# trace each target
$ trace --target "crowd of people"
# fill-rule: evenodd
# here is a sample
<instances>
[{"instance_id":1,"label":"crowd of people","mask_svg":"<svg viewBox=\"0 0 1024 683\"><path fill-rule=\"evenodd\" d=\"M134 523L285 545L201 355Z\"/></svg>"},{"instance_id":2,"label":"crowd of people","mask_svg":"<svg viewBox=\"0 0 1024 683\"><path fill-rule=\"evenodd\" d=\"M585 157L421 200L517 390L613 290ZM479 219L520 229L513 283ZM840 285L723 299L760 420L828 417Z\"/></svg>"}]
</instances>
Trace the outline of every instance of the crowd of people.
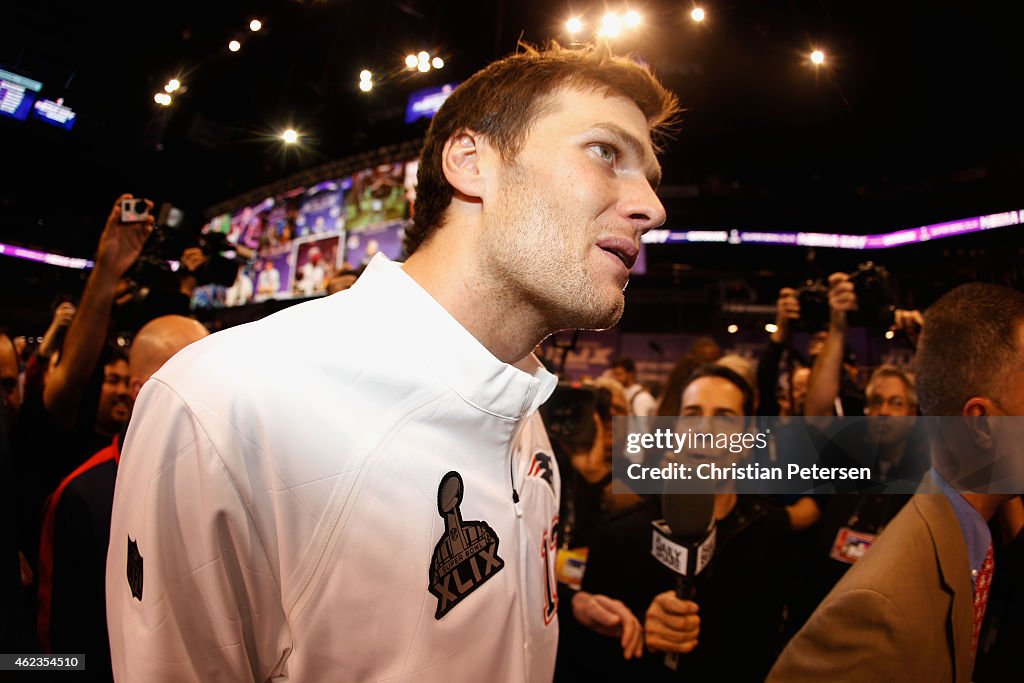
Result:
<instances>
[{"instance_id":1,"label":"crowd of people","mask_svg":"<svg viewBox=\"0 0 1024 683\"><path fill-rule=\"evenodd\" d=\"M662 516L660 497L613 492L613 443L551 437L563 474L562 545L573 571L561 577L568 601L612 601L602 611L615 629L595 627L577 614L563 613L558 678L568 681L615 672L632 680L921 680L923 670L927 680L1016 680L1021 662L1011 643L1021 636L1018 601L1024 507L1018 495L956 494L943 477L940 459L934 466L921 413L954 389L943 376L955 365L964 397L984 386L1003 384L1000 415L1013 416L1013 384L1001 382L1001 362L965 368L965 353L1000 347L1017 349L1019 327L1005 323L992 330L991 319L1013 320L1022 301L1019 293L994 286L965 284L938 300L928 317L936 331L927 350L943 347L906 368L888 363L866 368L847 363L847 313L857 308L857 294L845 273L831 275L827 328L811 334L808 349L791 346L792 330L801 313L795 289L780 290L775 328L756 360L723 354L717 345L702 339L677 363L651 413L639 412L629 399L647 391L636 383L634 360L618 357L603 377L582 382L604 404L623 406L617 413L597 410L598 435L612 432L612 415L702 416L724 415L773 417L781 427L765 451L744 453L744 458L771 460L787 447L787 418L802 418L801 429L835 427L847 416L864 416L821 445L817 454L824 463L849 456L870 464L871 478L851 490L806 496L737 494L729 483L716 489L717 546L710 567L696 578L696 599L677 600L671 573L651 555L651 523ZM936 618L929 624L932 649L923 651L913 637L896 637L920 621L913 613L938 599L943 578L911 574L896 582L888 574L918 568L900 554L929 540L924 530L895 521L907 503L931 499L912 495L918 488L969 500L985 514L959 510L975 527L976 537L992 539L969 553L972 581L983 571L987 551L996 559L984 610L972 613L974 669L966 665L961 641L954 659L940 635L947 622ZM925 331L927 318L918 311L895 310L892 324L916 347ZM841 584L850 569L865 558L890 526L888 550L892 567L879 560ZM648 651L686 653L674 669L657 657L636 658L630 634L645 633ZM893 620L882 632L873 631L866 611L873 607ZM919 399L918 372L938 376L927 397ZM959 416L959 404L947 401L924 415ZM623 635L621 644L601 635ZM949 614L948 601L934 608ZM1020 361L1002 356L1010 368Z\"/></svg>"},{"instance_id":2,"label":"crowd of people","mask_svg":"<svg viewBox=\"0 0 1024 683\"><path fill-rule=\"evenodd\" d=\"M432 124L421 163L415 225L405 237L409 258L402 267L378 255L362 273L338 273L340 293L304 303L253 324L214 334L180 311L139 320L130 340L109 334L124 281L153 229L152 219L123 223L115 203L99 241L94 267L79 298L59 301L40 344L18 347L15 331L0 336L3 598L0 652L84 653L91 680L362 680L419 675L430 680L512 680L945 681L1019 680L1020 660L1023 501L1013 493L972 489L959 466L967 456L959 441L930 447L917 416L967 416L966 439L981 456L1006 448L1008 428L991 419L1024 413L1024 294L995 285L965 284L947 293L925 311L895 311L892 329L907 333L917 349L914 366L856 367L844 352L858 290L842 272L829 277L828 319L804 350L791 343L802 305L793 288L779 291L776 327L756 360L728 353L704 339L679 361L660 390L639 381L634 360L618 357L602 376L561 384L530 350L559 328L605 328L617 322L639 235L663 222L652 133L673 116L676 101L639 65L599 51L523 52L491 66L456 90ZM853 415L875 418L823 447L822 458L840 461L862 446L871 450L871 479L848 491L786 496L746 493L727 483L714 489L715 551L686 596L651 552L651 527L662 515L662 498L613 487L613 419L632 416L718 418L747 430L760 417L801 420L827 431L830 422ZM275 352L297 333L339 342L323 353L291 358ZM764 448L735 454L736 460L776 461L788 448L784 429ZM592 210L603 217L583 236L567 233L562 225ZM923 492L892 495L877 488L897 480Z\"/></svg>"}]
</instances>

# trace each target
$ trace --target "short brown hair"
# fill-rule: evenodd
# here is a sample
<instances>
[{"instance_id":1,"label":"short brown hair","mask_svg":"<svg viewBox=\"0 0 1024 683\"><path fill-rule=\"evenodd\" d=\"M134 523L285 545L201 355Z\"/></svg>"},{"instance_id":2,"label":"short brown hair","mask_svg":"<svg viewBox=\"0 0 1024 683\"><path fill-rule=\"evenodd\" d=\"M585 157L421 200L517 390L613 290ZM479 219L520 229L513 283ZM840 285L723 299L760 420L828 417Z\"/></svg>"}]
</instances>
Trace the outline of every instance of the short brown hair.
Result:
<instances>
[{"instance_id":1,"label":"short brown hair","mask_svg":"<svg viewBox=\"0 0 1024 683\"><path fill-rule=\"evenodd\" d=\"M1019 326L1024 320L1024 294L1006 287L981 283L970 283L958 287L943 296L927 310L924 325L915 360L918 394L922 411L926 415L961 415L965 403L973 396L992 396L999 391L1001 378L1005 377L1007 370L1021 364L1017 339Z\"/></svg>"},{"instance_id":2,"label":"short brown hair","mask_svg":"<svg viewBox=\"0 0 1024 683\"><path fill-rule=\"evenodd\" d=\"M901 380L906 387L909 404L916 408L919 402L915 380L909 373L899 366L892 364L883 364L874 369L865 387L865 394L869 399L872 392L873 386L882 379L891 377Z\"/></svg>"},{"instance_id":3,"label":"short brown hair","mask_svg":"<svg viewBox=\"0 0 1024 683\"><path fill-rule=\"evenodd\" d=\"M521 43L521 51L491 64L457 87L435 116L426 135L418 171L414 223L406 229L404 240L405 251L409 256L441 226L454 192L443 173L442 154L446 142L462 131L472 130L484 136L498 151L505 163L514 161L532 125L543 112L547 97L562 87L573 87L625 97L633 101L647 119L656 148L672 124L679 110L677 97L661 85L646 67L626 57L613 55L607 44L592 45L581 49L568 49L553 43L542 51Z\"/></svg>"}]
</instances>

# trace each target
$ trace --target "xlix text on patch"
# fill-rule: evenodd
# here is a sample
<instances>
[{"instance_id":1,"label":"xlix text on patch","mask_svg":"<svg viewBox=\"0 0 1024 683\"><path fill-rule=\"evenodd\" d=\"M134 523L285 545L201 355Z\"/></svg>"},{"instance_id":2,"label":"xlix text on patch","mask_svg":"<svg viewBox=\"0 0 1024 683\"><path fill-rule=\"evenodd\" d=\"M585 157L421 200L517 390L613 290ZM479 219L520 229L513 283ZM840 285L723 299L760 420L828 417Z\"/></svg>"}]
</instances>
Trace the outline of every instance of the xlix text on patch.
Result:
<instances>
[{"instance_id":1,"label":"xlix text on patch","mask_svg":"<svg viewBox=\"0 0 1024 683\"><path fill-rule=\"evenodd\" d=\"M438 620L445 616L451 609L503 568L505 562L497 555L499 539L496 534L485 521L463 521L459 507L463 499L464 489L463 480L457 472L451 471L442 477L438 491L438 512L445 522L445 533L435 546L429 572L429 590L438 600L435 616Z\"/></svg>"},{"instance_id":2,"label":"xlix text on patch","mask_svg":"<svg viewBox=\"0 0 1024 683\"><path fill-rule=\"evenodd\" d=\"M138 549L138 545L128 536L127 563L127 578L132 595L140 601L142 600L143 586L143 558Z\"/></svg>"}]
</instances>

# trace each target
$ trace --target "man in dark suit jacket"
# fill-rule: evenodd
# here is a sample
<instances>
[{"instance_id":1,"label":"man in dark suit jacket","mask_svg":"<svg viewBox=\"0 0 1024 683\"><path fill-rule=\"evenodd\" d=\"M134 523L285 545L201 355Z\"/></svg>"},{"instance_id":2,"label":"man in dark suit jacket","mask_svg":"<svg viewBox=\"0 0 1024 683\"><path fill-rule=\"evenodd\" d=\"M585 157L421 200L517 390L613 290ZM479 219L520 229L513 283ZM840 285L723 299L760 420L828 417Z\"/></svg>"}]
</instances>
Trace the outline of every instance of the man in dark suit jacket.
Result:
<instances>
[{"instance_id":1,"label":"man in dark suit jacket","mask_svg":"<svg viewBox=\"0 0 1024 683\"><path fill-rule=\"evenodd\" d=\"M992 541L987 522L1011 495L1003 493L973 493L968 489L1001 490L978 478L983 472L990 481L993 465L1012 462L1011 471L1021 472L1021 463L1013 461L1022 435L1013 433L1018 421L987 418L1024 414L1024 294L1002 287L975 283L961 286L940 298L927 313L916 359L920 405L927 416L962 416L935 425L940 432L931 445L933 470L912 500L892 522L871 549L834 588L780 656L768 678L768 682L833 681L926 681L968 683L971 679L980 621L987 601Z\"/></svg>"}]
</instances>

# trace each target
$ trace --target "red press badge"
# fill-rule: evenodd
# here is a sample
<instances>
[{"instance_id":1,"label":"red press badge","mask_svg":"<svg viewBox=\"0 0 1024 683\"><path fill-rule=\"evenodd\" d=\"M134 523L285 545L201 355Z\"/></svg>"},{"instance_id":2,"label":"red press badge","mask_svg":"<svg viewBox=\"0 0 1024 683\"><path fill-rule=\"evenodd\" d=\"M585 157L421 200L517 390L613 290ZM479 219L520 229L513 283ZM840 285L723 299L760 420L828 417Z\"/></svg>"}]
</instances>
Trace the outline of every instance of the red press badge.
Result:
<instances>
[{"instance_id":1,"label":"red press badge","mask_svg":"<svg viewBox=\"0 0 1024 683\"><path fill-rule=\"evenodd\" d=\"M849 564L854 564L867 552L876 539L878 535L853 530L847 527L842 527L837 534L830 553L832 559Z\"/></svg>"}]
</instances>

